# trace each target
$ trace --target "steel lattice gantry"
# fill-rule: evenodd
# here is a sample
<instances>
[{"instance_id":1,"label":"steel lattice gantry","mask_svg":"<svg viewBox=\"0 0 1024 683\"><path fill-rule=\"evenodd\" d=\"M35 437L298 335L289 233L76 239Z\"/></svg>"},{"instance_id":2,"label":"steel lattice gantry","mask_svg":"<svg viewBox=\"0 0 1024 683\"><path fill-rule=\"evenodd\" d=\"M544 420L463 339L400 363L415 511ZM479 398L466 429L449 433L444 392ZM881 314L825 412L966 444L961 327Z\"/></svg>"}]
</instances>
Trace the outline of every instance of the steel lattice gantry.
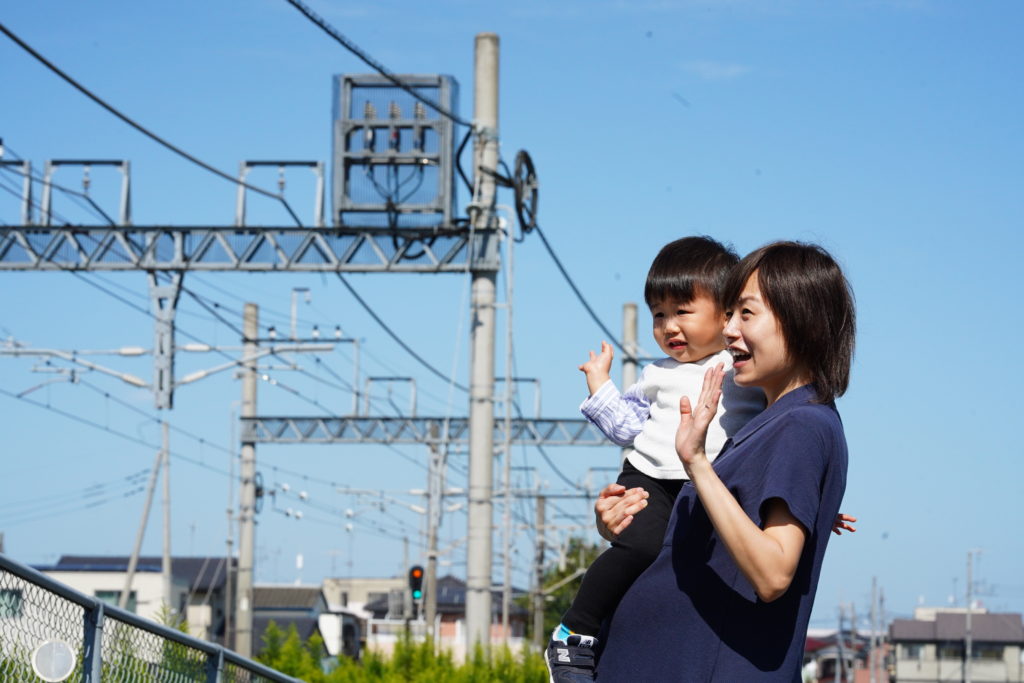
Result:
<instances>
[{"instance_id":1,"label":"steel lattice gantry","mask_svg":"<svg viewBox=\"0 0 1024 683\"><path fill-rule=\"evenodd\" d=\"M242 418L242 440L257 443L298 444L380 443L399 444L434 443L467 444L469 435L469 419L459 417L375 417L353 416L321 417L262 417ZM602 433L590 422L581 418L554 419L532 418L519 418L511 421L511 444L534 446L593 446L610 445ZM501 443L505 441L504 423L496 419L494 427L494 443Z\"/></svg>"},{"instance_id":2,"label":"steel lattice gantry","mask_svg":"<svg viewBox=\"0 0 1024 683\"><path fill-rule=\"evenodd\" d=\"M74 226L52 227L28 226L0 226L0 271L232 271L263 272L286 271L331 272L463 272L470 268L497 267L481 261L489 251L478 246L475 260L470 256L472 231L466 229L406 228L397 231L386 228L317 228L201 226L177 227L151 226ZM478 244L491 241L478 232Z\"/></svg>"}]
</instances>

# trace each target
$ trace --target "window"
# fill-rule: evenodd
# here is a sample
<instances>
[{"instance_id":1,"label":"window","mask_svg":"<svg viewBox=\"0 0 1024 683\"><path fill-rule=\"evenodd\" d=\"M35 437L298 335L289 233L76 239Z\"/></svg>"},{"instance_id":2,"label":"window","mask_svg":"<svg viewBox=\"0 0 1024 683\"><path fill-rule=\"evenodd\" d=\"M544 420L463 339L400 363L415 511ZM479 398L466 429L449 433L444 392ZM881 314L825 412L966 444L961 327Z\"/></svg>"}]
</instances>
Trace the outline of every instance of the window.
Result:
<instances>
[{"instance_id":1,"label":"window","mask_svg":"<svg viewBox=\"0 0 1024 683\"><path fill-rule=\"evenodd\" d=\"M912 644L903 644L900 646L902 650L901 655L903 659L920 659L922 655L922 645L918 643Z\"/></svg>"},{"instance_id":2,"label":"window","mask_svg":"<svg viewBox=\"0 0 1024 683\"><path fill-rule=\"evenodd\" d=\"M97 590L94 594L97 599L107 604L115 607L119 606L119 603L122 591L118 590ZM125 608L130 612L135 613L137 610L137 596L136 591L131 591Z\"/></svg>"},{"instance_id":3,"label":"window","mask_svg":"<svg viewBox=\"0 0 1024 683\"><path fill-rule=\"evenodd\" d=\"M939 659L954 659L958 660L963 659L964 650L962 642L946 642L938 644L938 655Z\"/></svg>"},{"instance_id":4,"label":"window","mask_svg":"<svg viewBox=\"0 0 1024 683\"><path fill-rule=\"evenodd\" d=\"M343 607L347 607L348 605L348 592L344 590L341 594L341 603Z\"/></svg>"},{"instance_id":5,"label":"window","mask_svg":"<svg viewBox=\"0 0 1024 683\"><path fill-rule=\"evenodd\" d=\"M14 618L20 616L22 612L22 608L23 598L21 589L0 589L0 618Z\"/></svg>"},{"instance_id":6,"label":"window","mask_svg":"<svg viewBox=\"0 0 1024 683\"><path fill-rule=\"evenodd\" d=\"M974 643L972 647L974 659L1002 661L1004 657L1004 646L991 643Z\"/></svg>"}]
</instances>

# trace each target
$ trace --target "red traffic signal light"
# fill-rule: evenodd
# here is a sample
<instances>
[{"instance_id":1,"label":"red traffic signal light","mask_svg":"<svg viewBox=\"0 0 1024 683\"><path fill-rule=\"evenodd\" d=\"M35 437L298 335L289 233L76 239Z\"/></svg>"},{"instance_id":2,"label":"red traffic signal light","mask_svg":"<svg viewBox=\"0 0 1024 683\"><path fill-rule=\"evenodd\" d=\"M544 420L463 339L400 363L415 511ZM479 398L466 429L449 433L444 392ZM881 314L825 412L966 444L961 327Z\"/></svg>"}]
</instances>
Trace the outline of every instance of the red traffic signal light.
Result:
<instances>
[{"instance_id":1,"label":"red traffic signal light","mask_svg":"<svg viewBox=\"0 0 1024 683\"><path fill-rule=\"evenodd\" d=\"M423 594L422 587L424 571L422 566L417 565L410 568L409 573L409 586L413 599L417 600L421 599Z\"/></svg>"}]
</instances>

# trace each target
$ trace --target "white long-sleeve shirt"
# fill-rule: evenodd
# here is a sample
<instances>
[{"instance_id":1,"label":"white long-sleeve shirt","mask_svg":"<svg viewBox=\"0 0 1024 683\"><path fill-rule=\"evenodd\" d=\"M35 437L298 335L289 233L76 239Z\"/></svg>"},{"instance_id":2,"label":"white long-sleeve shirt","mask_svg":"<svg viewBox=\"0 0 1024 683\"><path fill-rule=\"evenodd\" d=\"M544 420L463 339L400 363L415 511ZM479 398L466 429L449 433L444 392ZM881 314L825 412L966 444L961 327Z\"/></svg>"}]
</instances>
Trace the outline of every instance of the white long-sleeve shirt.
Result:
<instances>
[{"instance_id":1,"label":"white long-sleeve shirt","mask_svg":"<svg viewBox=\"0 0 1024 683\"><path fill-rule=\"evenodd\" d=\"M689 396L692 404L699 396L706 370L720 362L725 364L727 372L723 382L723 394L717 413L708 430L706 452L710 461L716 457L729 437L766 406L761 389L739 387L733 382L732 357L725 350L701 360L690 363L681 363L671 358L658 360L645 367L638 382L621 394L610 379L580 405L582 414L600 429L611 442L626 448L625 457L641 472L656 479L688 479L675 448L675 436L679 423L679 402L683 395Z\"/></svg>"}]
</instances>

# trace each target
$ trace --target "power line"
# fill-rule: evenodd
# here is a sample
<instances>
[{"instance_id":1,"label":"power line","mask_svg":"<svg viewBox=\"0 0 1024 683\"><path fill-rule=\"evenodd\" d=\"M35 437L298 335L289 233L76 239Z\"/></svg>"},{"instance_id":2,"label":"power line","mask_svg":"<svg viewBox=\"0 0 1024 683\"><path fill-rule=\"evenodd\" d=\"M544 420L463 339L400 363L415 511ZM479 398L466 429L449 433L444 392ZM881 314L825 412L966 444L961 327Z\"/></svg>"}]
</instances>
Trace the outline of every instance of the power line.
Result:
<instances>
[{"instance_id":1,"label":"power line","mask_svg":"<svg viewBox=\"0 0 1024 683\"><path fill-rule=\"evenodd\" d=\"M626 351L618 339L600 319L587 301L570 276L546 238L539 225L533 227L540 237L543 244L558 269L580 302L589 314L593 320L603 332L626 357L631 359L632 355Z\"/></svg>"},{"instance_id":2,"label":"power line","mask_svg":"<svg viewBox=\"0 0 1024 683\"><path fill-rule=\"evenodd\" d=\"M160 446L146 441L142 439L111 428L94 421L55 407L23 396L19 396L0 387L0 393L9 397L58 414L72 420L112 434L130 442L155 450L161 450ZM199 460L169 450L171 456L183 461L224 476L230 476L228 472L212 466Z\"/></svg>"},{"instance_id":3,"label":"power line","mask_svg":"<svg viewBox=\"0 0 1024 683\"><path fill-rule=\"evenodd\" d=\"M196 157L151 131L121 112L74 79L27 44L0 22L0 31L47 68L97 104L122 121L172 152L209 172L230 182L281 202L298 226L302 228L302 223L283 196L245 182L233 177Z\"/></svg>"},{"instance_id":4,"label":"power line","mask_svg":"<svg viewBox=\"0 0 1024 683\"><path fill-rule=\"evenodd\" d=\"M325 20L314 12L304 3L299 0L285 0L308 19L348 50L395 85L443 116L459 124L473 128L472 123L447 110L437 103L425 97L400 79L396 75L338 31Z\"/></svg>"},{"instance_id":5,"label":"power line","mask_svg":"<svg viewBox=\"0 0 1024 683\"><path fill-rule=\"evenodd\" d=\"M100 394L105 398L111 400L125 408L148 419L157 424L161 424L164 420L157 416L151 414L142 409L114 396L101 388L86 381L79 379L78 383ZM207 446L219 451L234 456L236 453L229 448L211 442L205 438L169 423L168 427L172 431L197 441L200 445Z\"/></svg>"},{"instance_id":6,"label":"power line","mask_svg":"<svg viewBox=\"0 0 1024 683\"><path fill-rule=\"evenodd\" d=\"M461 391L468 393L468 388L454 381L452 377L447 376L419 355L394 332L354 289L340 272L335 272L338 278L350 293L362 307L395 342L412 357L433 374Z\"/></svg>"}]
</instances>

